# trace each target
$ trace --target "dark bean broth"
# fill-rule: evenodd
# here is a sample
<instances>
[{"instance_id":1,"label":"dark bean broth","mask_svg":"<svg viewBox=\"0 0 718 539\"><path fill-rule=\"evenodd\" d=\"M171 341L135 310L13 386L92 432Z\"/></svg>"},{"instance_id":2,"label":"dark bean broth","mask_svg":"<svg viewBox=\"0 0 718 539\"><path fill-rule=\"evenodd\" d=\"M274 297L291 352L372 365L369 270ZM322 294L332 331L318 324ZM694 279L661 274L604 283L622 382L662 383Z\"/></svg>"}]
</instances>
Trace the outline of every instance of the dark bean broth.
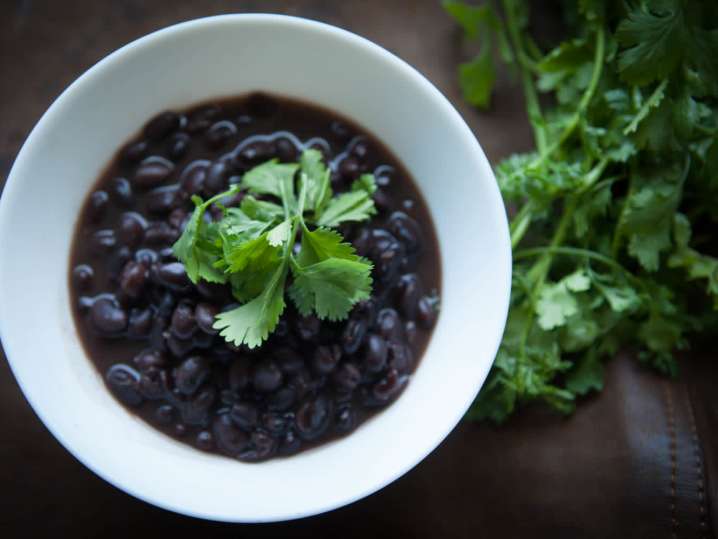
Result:
<instances>
[{"instance_id":1,"label":"dark bean broth","mask_svg":"<svg viewBox=\"0 0 718 539\"><path fill-rule=\"evenodd\" d=\"M71 257L70 282L77 327L87 353L117 399L153 427L200 449L226 454L244 460L262 460L277 455L287 455L347 433L401 394L425 349L436 320L440 275L439 251L428 208L405 169L380 142L353 123L335 113L307 104L262 93L196 106L186 111L159 114L117 154L84 204L75 233ZM235 302L228 286L191 284L169 249L179 235L192 208L191 194L207 197L224 190L251 167L274 157L293 163L306 146L319 149L330 164L334 192L344 191L360 173L373 172L379 187L374 196L379 213L371 221L342 227L342 234L375 263L373 299L357 304L347 320L335 323L300 317L289 300L278 328L260 348L252 350L230 346L210 327L215 313ZM241 195L224 203L238 205Z\"/></svg>"}]
</instances>

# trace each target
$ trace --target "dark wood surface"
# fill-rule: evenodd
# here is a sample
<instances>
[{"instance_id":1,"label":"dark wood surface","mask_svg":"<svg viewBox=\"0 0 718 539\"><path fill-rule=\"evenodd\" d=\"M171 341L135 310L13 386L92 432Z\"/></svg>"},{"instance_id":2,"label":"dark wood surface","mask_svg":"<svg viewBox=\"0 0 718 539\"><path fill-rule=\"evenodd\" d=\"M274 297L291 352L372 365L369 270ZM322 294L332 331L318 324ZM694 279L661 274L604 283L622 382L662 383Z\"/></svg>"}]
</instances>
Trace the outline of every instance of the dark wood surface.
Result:
<instances>
[{"instance_id":1,"label":"dark wood surface","mask_svg":"<svg viewBox=\"0 0 718 539\"><path fill-rule=\"evenodd\" d=\"M196 533L198 537L425 537L538 536L541 530L555 530L554 537L614 537L618 519L641 524L652 519L651 507L633 503L642 497L630 487L639 483L659 493L670 470L660 458L652 468L651 446L645 445L646 458L626 450L621 440L634 413L652 414L637 404L641 398L660 409L660 392L653 389L654 378L625 361L611 362L607 392L599 399L590 399L576 415L566 420L534 410L500 429L463 422L434 453L403 478L369 498L328 514L295 522L260 526L226 525L195 520L157 509L116 490L83 467L56 442L27 405L5 361L0 358L0 537L139 537ZM503 76L492 112L479 114L461 101L454 69L463 56L461 37L436 0L311 0L299 1L153 0L0 0L0 188L26 135L55 97L84 70L118 47L153 30L188 19L228 12L279 12L321 20L354 31L386 47L424 73L454 103L472 127L491 161L531 146L520 95ZM635 471L634 459L648 464ZM575 507L566 509L566 499L573 499ZM601 449L586 447L586 439ZM591 514L589 527L582 514Z\"/></svg>"}]
</instances>

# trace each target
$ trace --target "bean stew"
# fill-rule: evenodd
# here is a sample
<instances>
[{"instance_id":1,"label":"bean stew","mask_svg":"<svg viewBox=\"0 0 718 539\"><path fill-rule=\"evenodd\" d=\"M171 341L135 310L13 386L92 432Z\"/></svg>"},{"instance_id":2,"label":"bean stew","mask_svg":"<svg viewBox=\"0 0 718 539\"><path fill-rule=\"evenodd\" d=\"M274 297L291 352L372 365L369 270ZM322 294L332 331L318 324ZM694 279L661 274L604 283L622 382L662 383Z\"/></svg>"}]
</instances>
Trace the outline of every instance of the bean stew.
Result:
<instances>
[{"instance_id":1,"label":"bean stew","mask_svg":"<svg viewBox=\"0 0 718 539\"><path fill-rule=\"evenodd\" d=\"M348 433L399 396L419 363L437 319L440 282L440 252L428 209L407 171L377 139L352 122L328 110L283 97L255 94L202 104L181 112L167 111L152 118L138 135L120 149L85 201L77 225L71 254L70 285L77 329L89 357L118 401L153 427L201 450L219 453L245 461L259 461L296 452ZM372 298L356 303L347 319L336 322L301 315L289 301L274 333L258 348L237 347L225 341L213 326L216 315L238 305L229 287L201 281L193 285L171 249L187 222L193 207L191 196L211 197L238 182L245 171L272 158L294 163L304 148L318 148L330 167L332 190L342 193L363 173L373 173L378 187L372 196L378 212L370 221L340 225L343 236L374 265ZM243 191L222 203L228 207L239 204ZM208 218L217 220L219 208L211 207Z\"/></svg>"}]
</instances>

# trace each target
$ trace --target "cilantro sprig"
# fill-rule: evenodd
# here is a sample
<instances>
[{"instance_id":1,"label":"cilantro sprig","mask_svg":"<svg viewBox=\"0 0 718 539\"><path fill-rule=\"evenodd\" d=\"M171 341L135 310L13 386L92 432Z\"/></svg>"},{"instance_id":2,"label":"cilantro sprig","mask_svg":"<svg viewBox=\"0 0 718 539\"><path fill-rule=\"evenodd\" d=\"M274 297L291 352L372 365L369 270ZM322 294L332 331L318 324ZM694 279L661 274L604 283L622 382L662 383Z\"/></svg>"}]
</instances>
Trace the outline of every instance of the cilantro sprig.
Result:
<instances>
[{"instance_id":1,"label":"cilantro sprig","mask_svg":"<svg viewBox=\"0 0 718 539\"><path fill-rule=\"evenodd\" d=\"M345 318L355 303L369 298L372 290L372 263L357 255L353 247L333 228L345 222L366 220L376 213L372 196L376 188L373 175L365 174L355 181L349 192L333 195L330 180L330 170L322 161L321 153L313 148L303 152L299 163L283 164L274 159L259 165L245 173L240 183L205 201L196 196L192 198L195 208L182 234L173 247L175 256L184 263L188 276L194 284L200 280L231 285L232 293L242 305L217 316L214 326L227 341L252 348L261 345L275 328L285 307L285 290L302 315L314 313L321 319L338 320ZM246 190L239 207L225 208L221 200ZM206 211L214 204L222 210L221 219L214 221L206 218ZM300 236L300 247L296 255L293 250Z\"/></svg>"},{"instance_id":2,"label":"cilantro sprig","mask_svg":"<svg viewBox=\"0 0 718 539\"><path fill-rule=\"evenodd\" d=\"M688 345L688 336L710 335L718 329L718 257L714 231L718 196L718 4L707 0L640 0L628 3L587 0L565 3L567 39L543 52L530 34L528 0L501 0L499 11L487 3L478 7L457 1L444 1L445 10L464 28L466 37L481 46L477 58L459 67L459 80L465 99L478 106L487 106L495 84L494 43L520 79L535 143L534 151L509 156L496 166L496 175L511 217L510 229L514 258L512 298L506 331L492 371L469 416L502 422L524 402L542 401L565 413L573 410L579 397L603 387L603 362L622 348L635 349L640 360L669 375L678 372L674 352Z\"/></svg>"}]
</instances>

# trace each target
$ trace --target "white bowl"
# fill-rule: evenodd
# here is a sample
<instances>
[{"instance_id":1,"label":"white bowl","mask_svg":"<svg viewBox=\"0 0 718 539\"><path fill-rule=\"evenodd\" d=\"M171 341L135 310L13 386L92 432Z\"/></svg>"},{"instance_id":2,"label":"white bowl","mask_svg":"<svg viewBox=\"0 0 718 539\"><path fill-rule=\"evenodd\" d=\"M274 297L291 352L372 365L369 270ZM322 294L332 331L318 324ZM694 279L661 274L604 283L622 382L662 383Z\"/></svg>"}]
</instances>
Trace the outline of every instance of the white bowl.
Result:
<instances>
[{"instance_id":1,"label":"white bowl","mask_svg":"<svg viewBox=\"0 0 718 539\"><path fill-rule=\"evenodd\" d=\"M298 518L330 510L367 496L404 474L432 451L460 420L483 383L499 345L508 308L511 264L508 230L503 204L489 163L469 128L442 94L413 68L381 47L341 29L308 20L274 15L227 15L191 21L161 30L121 48L84 73L57 99L32 131L16 160L0 202L0 332L10 365L27 399L46 426L71 453L98 475L130 494L163 508L201 518L239 522L264 522ZM442 260L442 311L426 354L404 393L397 401L347 437L291 457L250 465L202 452L172 440L131 415L115 401L84 354L73 323L67 282L71 238L81 203L114 152L154 113L217 97L235 95L261 89L322 104L354 120L385 142L415 178L429 205L438 234Z\"/></svg>"}]
</instances>

